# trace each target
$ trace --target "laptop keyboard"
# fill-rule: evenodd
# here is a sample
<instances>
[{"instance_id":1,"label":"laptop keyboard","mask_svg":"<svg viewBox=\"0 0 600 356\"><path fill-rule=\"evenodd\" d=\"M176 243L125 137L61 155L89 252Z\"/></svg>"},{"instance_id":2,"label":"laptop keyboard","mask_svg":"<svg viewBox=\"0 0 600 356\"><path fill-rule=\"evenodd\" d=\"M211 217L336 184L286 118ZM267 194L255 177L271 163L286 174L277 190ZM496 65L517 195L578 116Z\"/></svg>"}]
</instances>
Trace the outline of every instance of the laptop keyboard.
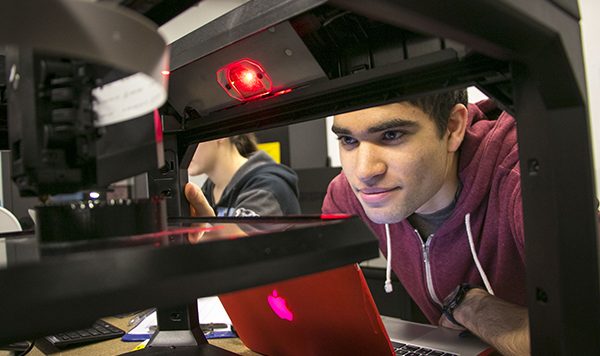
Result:
<instances>
[{"instance_id":1,"label":"laptop keyboard","mask_svg":"<svg viewBox=\"0 0 600 356\"><path fill-rule=\"evenodd\" d=\"M442 351L431 349L409 344L394 342L392 342L396 355L417 356L423 355L440 356L458 356L457 354L444 352Z\"/></svg>"}]
</instances>

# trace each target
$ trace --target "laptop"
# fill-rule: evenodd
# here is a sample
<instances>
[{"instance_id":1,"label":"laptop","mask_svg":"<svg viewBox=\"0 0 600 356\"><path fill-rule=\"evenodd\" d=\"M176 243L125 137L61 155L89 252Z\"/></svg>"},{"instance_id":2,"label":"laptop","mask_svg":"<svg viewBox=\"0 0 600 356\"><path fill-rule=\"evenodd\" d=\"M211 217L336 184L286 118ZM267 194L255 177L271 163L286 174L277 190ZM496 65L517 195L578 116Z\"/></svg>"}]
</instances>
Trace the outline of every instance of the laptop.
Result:
<instances>
[{"instance_id":1,"label":"laptop","mask_svg":"<svg viewBox=\"0 0 600 356\"><path fill-rule=\"evenodd\" d=\"M359 266L354 264L339 268L271 284L221 295L219 297L239 337L248 348L258 353L266 355L416 355L424 354L439 355L484 355L492 351L489 347L474 336L461 337L458 331L404 321L399 319L380 316Z\"/></svg>"}]
</instances>

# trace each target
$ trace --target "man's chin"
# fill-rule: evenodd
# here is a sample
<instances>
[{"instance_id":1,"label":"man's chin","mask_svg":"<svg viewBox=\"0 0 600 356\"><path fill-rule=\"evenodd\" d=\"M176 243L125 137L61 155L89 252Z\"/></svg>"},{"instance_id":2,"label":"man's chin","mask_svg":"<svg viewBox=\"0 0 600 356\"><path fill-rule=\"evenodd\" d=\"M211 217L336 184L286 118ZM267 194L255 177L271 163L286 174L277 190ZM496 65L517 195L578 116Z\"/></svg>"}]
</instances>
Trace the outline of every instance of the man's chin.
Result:
<instances>
[{"instance_id":1,"label":"man's chin","mask_svg":"<svg viewBox=\"0 0 600 356\"><path fill-rule=\"evenodd\" d=\"M375 223L380 224L392 224L397 223L405 219L405 216L387 211L382 211L378 209L368 209L364 208L365 212L368 218Z\"/></svg>"}]
</instances>

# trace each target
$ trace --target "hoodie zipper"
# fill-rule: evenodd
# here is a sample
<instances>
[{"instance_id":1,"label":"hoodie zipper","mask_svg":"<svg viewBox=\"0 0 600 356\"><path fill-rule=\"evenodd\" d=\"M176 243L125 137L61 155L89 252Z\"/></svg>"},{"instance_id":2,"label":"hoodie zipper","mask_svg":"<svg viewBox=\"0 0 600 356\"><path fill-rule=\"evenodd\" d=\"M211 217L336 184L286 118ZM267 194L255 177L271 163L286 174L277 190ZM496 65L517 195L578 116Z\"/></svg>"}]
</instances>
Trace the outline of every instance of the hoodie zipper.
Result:
<instances>
[{"instance_id":1,"label":"hoodie zipper","mask_svg":"<svg viewBox=\"0 0 600 356\"><path fill-rule=\"evenodd\" d=\"M424 243L417 229L415 229L416 236L418 239L421 246L425 268L427 289L432 300L442 308L442 304L441 302L435 293L433 285L433 281L431 272L431 268L429 256L429 248L434 235L432 234L428 237Z\"/></svg>"}]
</instances>

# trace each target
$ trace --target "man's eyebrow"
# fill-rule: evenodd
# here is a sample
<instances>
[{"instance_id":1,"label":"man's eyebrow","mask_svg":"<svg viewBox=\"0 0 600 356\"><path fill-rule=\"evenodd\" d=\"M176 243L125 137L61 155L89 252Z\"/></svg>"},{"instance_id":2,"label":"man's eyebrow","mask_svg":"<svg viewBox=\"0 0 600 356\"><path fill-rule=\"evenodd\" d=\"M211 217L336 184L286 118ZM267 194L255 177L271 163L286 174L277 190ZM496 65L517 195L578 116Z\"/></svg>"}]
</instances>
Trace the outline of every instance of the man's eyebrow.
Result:
<instances>
[{"instance_id":1,"label":"man's eyebrow","mask_svg":"<svg viewBox=\"0 0 600 356\"><path fill-rule=\"evenodd\" d=\"M368 133L375 133L392 129L407 128L412 128L420 126L417 122L409 120L398 118L394 118L368 128Z\"/></svg>"},{"instance_id":2,"label":"man's eyebrow","mask_svg":"<svg viewBox=\"0 0 600 356\"><path fill-rule=\"evenodd\" d=\"M407 128L412 128L420 126L417 122L409 120L398 118L394 118L368 128L367 131L369 133L375 133L392 129ZM337 126L333 125L331 129L333 133L340 135L351 135L352 131L347 128Z\"/></svg>"},{"instance_id":3,"label":"man's eyebrow","mask_svg":"<svg viewBox=\"0 0 600 356\"><path fill-rule=\"evenodd\" d=\"M350 130L346 128L340 127L333 125L331 129L333 133L340 135L350 135L351 133L351 131Z\"/></svg>"}]
</instances>

